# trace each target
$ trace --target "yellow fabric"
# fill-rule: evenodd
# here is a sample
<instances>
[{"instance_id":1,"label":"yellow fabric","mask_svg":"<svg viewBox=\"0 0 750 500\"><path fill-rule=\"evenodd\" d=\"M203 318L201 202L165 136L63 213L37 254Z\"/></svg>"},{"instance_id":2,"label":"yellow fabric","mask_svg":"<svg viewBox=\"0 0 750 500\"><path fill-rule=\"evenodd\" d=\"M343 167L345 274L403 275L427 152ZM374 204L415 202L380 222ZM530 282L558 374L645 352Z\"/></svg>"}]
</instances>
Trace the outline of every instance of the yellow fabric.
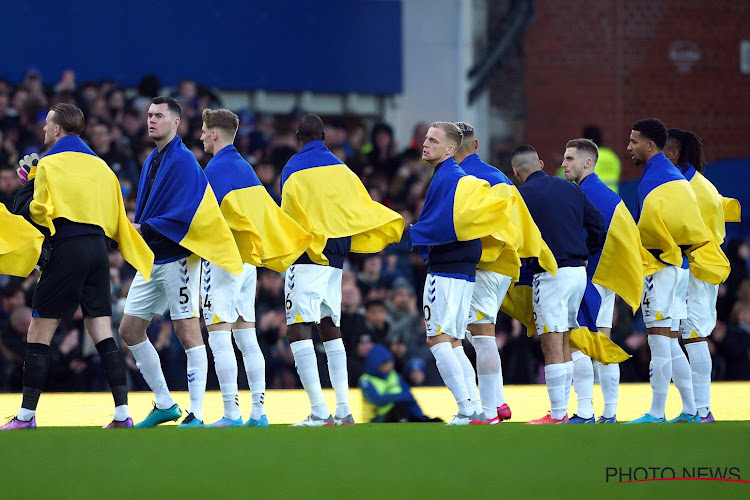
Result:
<instances>
[{"instance_id":1,"label":"yellow fabric","mask_svg":"<svg viewBox=\"0 0 750 500\"><path fill-rule=\"evenodd\" d=\"M531 286L523 285L512 285L503 300L500 311L517 320L527 327L527 335L531 336L536 332L536 328L533 316L532 294L532 290Z\"/></svg>"},{"instance_id":2,"label":"yellow fabric","mask_svg":"<svg viewBox=\"0 0 750 500\"><path fill-rule=\"evenodd\" d=\"M339 238L352 236L351 251L357 253L377 253L390 244L400 241L404 226L404 220L399 214L372 200L359 178L346 165L340 164L299 170L292 175L284 182L281 208L308 233L312 235L313 239L306 251L311 260L317 264L328 265L328 260L322 253L328 238Z\"/></svg>"},{"instance_id":3,"label":"yellow fabric","mask_svg":"<svg viewBox=\"0 0 750 500\"><path fill-rule=\"evenodd\" d=\"M541 234L516 186L503 183L499 183L491 187L491 192L501 198L515 199L515 201L508 211L510 223L498 233L505 244L499 256L492 260L489 253L484 252L477 268L487 270L512 277L513 282L517 281L520 272L521 258L537 257L541 268L555 276L557 271L557 263L551 251L543 240ZM485 240L490 237L482 238L484 248Z\"/></svg>"},{"instance_id":4,"label":"yellow fabric","mask_svg":"<svg viewBox=\"0 0 750 500\"><path fill-rule=\"evenodd\" d=\"M572 348L577 349L592 358L605 364L618 363L625 361L631 357L610 339L601 333L597 332L592 332L586 327L571 330L570 341L569 343Z\"/></svg>"},{"instance_id":5,"label":"yellow fabric","mask_svg":"<svg viewBox=\"0 0 750 500\"><path fill-rule=\"evenodd\" d=\"M643 274L644 264L648 258L647 253L642 246L639 231L630 213L624 203L620 202L615 209L612 219L609 225L605 242L596 270L591 281L611 290L621 297L635 312L640 305L640 300L643 287Z\"/></svg>"},{"instance_id":6,"label":"yellow fabric","mask_svg":"<svg viewBox=\"0 0 750 500\"><path fill-rule=\"evenodd\" d=\"M48 228L51 234L55 235L54 219L60 217L76 222L100 226L108 237L117 242L124 258L148 280L152 269L154 256L151 250L129 221L124 206L120 186L116 176L103 160L89 154L74 152L63 152L42 158L37 166L35 177L34 196L30 206L31 217L36 224Z\"/></svg>"},{"instance_id":7,"label":"yellow fabric","mask_svg":"<svg viewBox=\"0 0 750 500\"><path fill-rule=\"evenodd\" d=\"M9 212L4 204L0 203L0 274L4 274L25 277L32 272L39 258L44 237L38 230L22 217Z\"/></svg>"},{"instance_id":8,"label":"yellow fabric","mask_svg":"<svg viewBox=\"0 0 750 500\"><path fill-rule=\"evenodd\" d=\"M221 202L221 211L231 230L243 261L256 266L263 266L283 273L306 249L312 240L312 235L306 232L276 204L262 185L258 185L229 192Z\"/></svg>"},{"instance_id":9,"label":"yellow fabric","mask_svg":"<svg viewBox=\"0 0 750 500\"><path fill-rule=\"evenodd\" d=\"M697 171L690 182L695 194L703 221L710 237L708 244L694 251L690 257L690 268L697 279L713 284L718 284L726 280L730 271L730 264L721 247L726 235L726 217L724 211L725 204L730 207L731 216L739 216L739 204L738 200L724 201L729 199L721 196L711 182Z\"/></svg>"},{"instance_id":10,"label":"yellow fabric","mask_svg":"<svg viewBox=\"0 0 750 500\"><path fill-rule=\"evenodd\" d=\"M661 260L675 266L682 266L682 253L680 245L687 247L686 253L690 259L691 252L709 242L709 236L702 222L694 192L686 180L666 182L652 191L645 198L638 223L638 227L645 250L659 250ZM652 274L666 266L649 253L644 271L645 277Z\"/></svg>"},{"instance_id":11,"label":"yellow fabric","mask_svg":"<svg viewBox=\"0 0 750 500\"><path fill-rule=\"evenodd\" d=\"M725 222L741 222L741 207L739 201L735 199L726 197L722 197L722 201L723 207L724 212Z\"/></svg>"},{"instance_id":12,"label":"yellow fabric","mask_svg":"<svg viewBox=\"0 0 750 500\"><path fill-rule=\"evenodd\" d=\"M204 259L225 269L235 275L239 274L243 268L242 259L232 234L224 218L210 184L206 184L206 190L187 232L179 244Z\"/></svg>"}]
</instances>

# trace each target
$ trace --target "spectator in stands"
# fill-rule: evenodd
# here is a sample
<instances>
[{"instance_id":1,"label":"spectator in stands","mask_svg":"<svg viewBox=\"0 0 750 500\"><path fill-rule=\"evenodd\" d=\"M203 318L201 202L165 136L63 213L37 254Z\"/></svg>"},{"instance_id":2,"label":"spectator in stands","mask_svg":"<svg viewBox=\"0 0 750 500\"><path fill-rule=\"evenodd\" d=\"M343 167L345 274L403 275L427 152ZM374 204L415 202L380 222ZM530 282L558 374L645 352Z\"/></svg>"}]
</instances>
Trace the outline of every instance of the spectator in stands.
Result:
<instances>
[{"instance_id":1,"label":"spectator in stands","mask_svg":"<svg viewBox=\"0 0 750 500\"><path fill-rule=\"evenodd\" d=\"M750 302L740 301L735 304L730 315L730 322L727 328L716 328L711 336L718 351L726 362L725 375L725 380L750 380Z\"/></svg>"}]
</instances>

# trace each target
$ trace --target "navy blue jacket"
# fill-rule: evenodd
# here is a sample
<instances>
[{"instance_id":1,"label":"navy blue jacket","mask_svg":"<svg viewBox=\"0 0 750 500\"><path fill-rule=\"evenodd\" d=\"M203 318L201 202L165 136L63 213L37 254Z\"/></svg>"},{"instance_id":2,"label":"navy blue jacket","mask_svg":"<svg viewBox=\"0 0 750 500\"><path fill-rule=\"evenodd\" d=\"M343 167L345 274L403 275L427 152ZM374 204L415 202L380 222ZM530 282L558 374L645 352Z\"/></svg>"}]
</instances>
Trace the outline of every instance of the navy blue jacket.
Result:
<instances>
[{"instance_id":1,"label":"navy blue jacket","mask_svg":"<svg viewBox=\"0 0 750 500\"><path fill-rule=\"evenodd\" d=\"M583 266L586 259L601 250L606 238L606 225L603 217L578 186L564 179L548 176L544 171L538 171L529 175L519 190L544 240L554 255L559 267L572 267ZM527 264L535 273L543 271L535 258Z\"/></svg>"}]
</instances>

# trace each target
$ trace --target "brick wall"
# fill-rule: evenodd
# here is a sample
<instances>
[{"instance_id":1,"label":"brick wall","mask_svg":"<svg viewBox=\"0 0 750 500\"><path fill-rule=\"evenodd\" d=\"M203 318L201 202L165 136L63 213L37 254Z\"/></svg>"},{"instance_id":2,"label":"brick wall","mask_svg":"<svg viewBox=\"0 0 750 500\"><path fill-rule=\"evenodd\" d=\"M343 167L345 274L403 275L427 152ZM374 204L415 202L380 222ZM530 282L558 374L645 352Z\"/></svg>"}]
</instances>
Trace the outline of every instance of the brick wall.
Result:
<instances>
[{"instance_id":1,"label":"brick wall","mask_svg":"<svg viewBox=\"0 0 750 500\"><path fill-rule=\"evenodd\" d=\"M717 0L580 0L573 2L537 0L535 21L526 33L524 86L526 109L525 140L536 148L550 171L559 165L566 141L579 136L584 124L597 124L602 128L604 144L612 148L621 157L624 179L637 177L640 173L625 150L632 124L640 118L658 117L668 126L691 130L703 139L708 161L738 157L750 157L750 75L739 74L739 41L750 39L750 2ZM699 59L691 63L697 52Z\"/></svg>"}]
</instances>

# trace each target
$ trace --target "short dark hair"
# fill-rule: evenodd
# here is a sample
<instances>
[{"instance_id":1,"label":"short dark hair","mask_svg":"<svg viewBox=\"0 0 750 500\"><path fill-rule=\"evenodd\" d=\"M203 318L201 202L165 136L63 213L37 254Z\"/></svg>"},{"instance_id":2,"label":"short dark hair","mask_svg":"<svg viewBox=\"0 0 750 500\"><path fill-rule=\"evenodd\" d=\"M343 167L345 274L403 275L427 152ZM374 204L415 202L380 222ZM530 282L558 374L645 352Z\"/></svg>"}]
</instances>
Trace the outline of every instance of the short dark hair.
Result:
<instances>
[{"instance_id":1,"label":"short dark hair","mask_svg":"<svg viewBox=\"0 0 750 500\"><path fill-rule=\"evenodd\" d=\"M387 308L385 302L381 299L368 299L365 304L365 308L366 310L372 307L380 307Z\"/></svg>"},{"instance_id":2,"label":"short dark hair","mask_svg":"<svg viewBox=\"0 0 750 500\"><path fill-rule=\"evenodd\" d=\"M178 118L182 119L182 108L178 101L171 97L165 96L157 96L152 99L152 104L167 104L169 110Z\"/></svg>"},{"instance_id":3,"label":"short dark hair","mask_svg":"<svg viewBox=\"0 0 750 500\"><path fill-rule=\"evenodd\" d=\"M304 144L317 140L320 141L324 140L325 136L325 132L322 119L317 114L306 114L300 118L297 133L298 139Z\"/></svg>"},{"instance_id":4,"label":"short dark hair","mask_svg":"<svg viewBox=\"0 0 750 500\"><path fill-rule=\"evenodd\" d=\"M530 145L526 144L516 147L511 154L511 160L517 156L530 153L537 153L537 151Z\"/></svg>"},{"instance_id":5,"label":"short dark hair","mask_svg":"<svg viewBox=\"0 0 750 500\"><path fill-rule=\"evenodd\" d=\"M702 143L701 139L690 131L685 131L675 128L668 129L668 136L670 140L674 141L679 152L678 157L678 165L683 165L690 164L699 172L704 173L706 160L704 155Z\"/></svg>"},{"instance_id":6,"label":"short dark hair","mask_svg":"<svg viewBox=\"0 0 750 500\"><path fill-rule=\"evenodd\" d=\"M587 154L593 159L595 164L598 160L598 148L594 141L590 139L584 138L580 138L571 140L566 143L566 148L576 148L579 152Z\"/></svg>"},{"instance_id":7,"label":"short dark hair","mask_svg":"<svg viewBox=\"0 0 750 500\"><path fill-rule=\"evenodd\" d=\"M60 126L67 134L72 135L79 136L82 132L85 126L85 121L83 112L78 106L66 103L59 103L52 106L50 111L54 113L53 122Z\"/></svg>"},{"instance_id":8,"label":"short dark hair","mask_svg":"<svg viewBox=\"0 0 750 500\"><path fill-rule=\"evenodd\" d=\"M632 130L637 131L646 138L652 141L660 150L664 148L667 138L667 129L663 122L655 118L649 118L645 119L642 119L638 121L633 125Z\"/></svg>"}]
</instances>

